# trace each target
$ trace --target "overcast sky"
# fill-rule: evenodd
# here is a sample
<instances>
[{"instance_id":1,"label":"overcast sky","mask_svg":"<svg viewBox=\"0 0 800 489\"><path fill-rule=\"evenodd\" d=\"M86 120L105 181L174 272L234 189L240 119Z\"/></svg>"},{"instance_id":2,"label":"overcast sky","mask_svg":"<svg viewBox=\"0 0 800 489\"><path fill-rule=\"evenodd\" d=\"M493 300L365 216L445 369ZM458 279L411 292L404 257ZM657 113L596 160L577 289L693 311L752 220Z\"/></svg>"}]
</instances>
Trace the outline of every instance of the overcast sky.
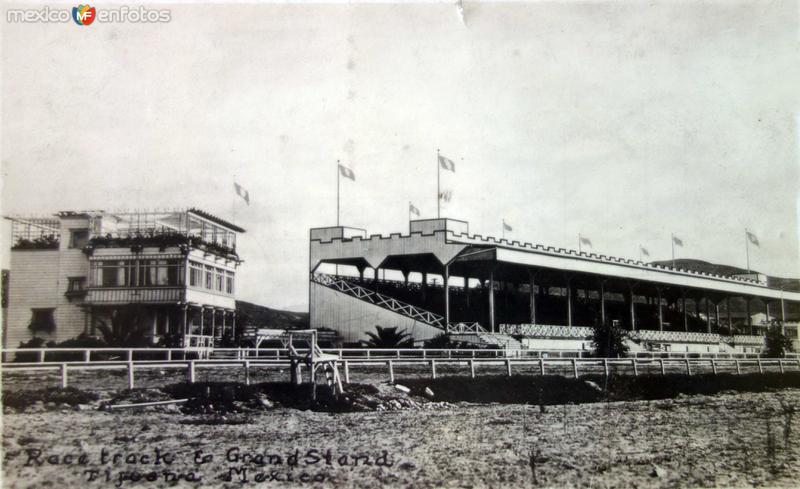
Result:
<instances>
[{"instance_id":1,"label":"overcast sky","mask_svg":"<svg viewBox=\"0 0 800 489\"><path fill-rule=\"evenodd\" d=\"M308 228L335 224L336 159L355 170L356 182L342 181L341 222L377 233L406 232L409 200L428 218L436 215L436 148L456 162L456 174L443 174L443 187L454 193L443 214L470 222L470 232L499 236L503 217L514 228L508 238L576 249L578 232L591 239L594 252L636 258L641 243L654 259L670 259L670 232L684 240L677 256L745 266L744 228L751 228L762 244L750 250L752 268L772 275L799 276L798 229L800 174L800 40L797 1L762 3L466 3L464 24L452 3L343 5L172 5L169 24L11 24L2 18L2 213L45 213L65 209L99 209L197 206L231 220L249 230L239 241L243 264L238 283L240 298L275 307L307 308ZM249 207L234 196L234 178L251 192Z\"/></svg>"}]
</instances>

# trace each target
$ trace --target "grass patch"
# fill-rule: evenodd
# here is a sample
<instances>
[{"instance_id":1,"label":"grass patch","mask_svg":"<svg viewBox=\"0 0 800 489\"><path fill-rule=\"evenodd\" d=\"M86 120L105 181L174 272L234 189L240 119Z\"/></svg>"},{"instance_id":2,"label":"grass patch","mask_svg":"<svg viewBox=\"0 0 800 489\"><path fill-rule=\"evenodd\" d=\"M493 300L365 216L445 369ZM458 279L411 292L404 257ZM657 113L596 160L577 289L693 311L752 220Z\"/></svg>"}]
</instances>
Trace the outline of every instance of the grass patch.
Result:
<instances>
[{"instance_id":1,"label":"grass patch","mask_svg":"<svg viewBox=\"0 0 800 489\"><path fill-rule=\"evenodd\" d=\"M759 392L790 388L800 388L800 371L781 374L775 373L737 375L731 374L706 374L689 376L684 374L652 375L611 375L606 383L605 376L589 375L577 379L560 376L513 376L449 377L434 379L404 379L397 382L410 387L412 395L422 395L426 387L432 388L436 401L488 403L508 403L550 405L612 401L652 400L673 398L679 395L713 395L725 391L748 392Z\"/></svg>"}]
</instances>

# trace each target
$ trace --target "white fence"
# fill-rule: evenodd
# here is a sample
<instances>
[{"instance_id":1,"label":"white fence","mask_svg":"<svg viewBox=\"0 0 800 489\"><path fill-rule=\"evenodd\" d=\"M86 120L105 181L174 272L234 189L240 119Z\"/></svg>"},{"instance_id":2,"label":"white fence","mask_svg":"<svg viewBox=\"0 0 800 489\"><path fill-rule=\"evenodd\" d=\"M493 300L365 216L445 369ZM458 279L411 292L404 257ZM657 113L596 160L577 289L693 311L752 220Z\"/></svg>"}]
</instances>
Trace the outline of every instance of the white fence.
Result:
<instances>
[{"instance_id":1,"label":"white fence","mask_svg":"<svg viewBox=\"0 0 800 489\"><path fill-rule=\"evenodd\" d=\"M399 359L359 358L344 359L339 362L343 367L345 383L350 383L352 367L386 369L388 382L395 382L395 368L399 366L415 366L430 371L430 378L437 379L437 369L445 366L452 367L468 368L471 377L475 379L478 369L487 369L501 367L506 375L510 376L527 367L526 375L532 373L568 376L577 378L582 374L598 373L607 376L613 373L639 375L643 373L683 373L691 375L703 372L717 374L724 372L742 374L743 370L750 369L759 373L773 372L782 374L788 371L800 371L800 359L718 359L714 358L706 359L650 359L628 358L621 359L599 358L434 358L404 358ZM195 383L197 369L240 368L244 371L246 384L250 384L252 369L256 367L285 370L289 360L271 358L267 359L235 360L228 359L210 360L138 361L12 363L3 364L2 373L54 371L59 373L61 387L69 386L69 372L88 370L123 370L127 372L127 385L129 389L135 388L136 372L151 369L163 369L170 368L185 369L187 382Z\"/></svg>"}]
</instances>

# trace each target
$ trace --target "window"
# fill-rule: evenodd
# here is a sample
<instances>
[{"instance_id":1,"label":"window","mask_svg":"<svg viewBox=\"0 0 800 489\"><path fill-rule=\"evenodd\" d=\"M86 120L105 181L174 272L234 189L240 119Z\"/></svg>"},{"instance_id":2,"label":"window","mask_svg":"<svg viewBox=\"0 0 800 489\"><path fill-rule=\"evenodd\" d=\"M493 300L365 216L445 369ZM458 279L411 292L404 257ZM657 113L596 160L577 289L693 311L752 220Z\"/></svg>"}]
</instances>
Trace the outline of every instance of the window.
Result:
<instances>
[{"instance_id":1,"label":"window","mask_svg":"<svg viewBox=\"0 0 800 489\"><path fill-rule=\"evenodd\" d=\"M86 277L68 277L68 292L79 292L85 289Z\"/></svg>"},{"instance_id":2,"label":"window","mask_svg":"<svg viewBox=\"0 0 800 489\"><path fill-rule=\"evenodd\" d=\"M225 292L232 295L234 292L234 273L229 271L226 271L226 288Z\"/></svg>"},{"instance_id":3,"label":"window","mask_svg":"<svg viewBox=\"0 0 800 489\"><path fill-rule=\"evenodd\" d=\"M213 290L214 267L207 265L205 267L205 289Z\"/></svg>"},{"instance_id":4,"label":"window","mask_svg":"<svg viewBox=\"0 0 800 489\"><path fill-rule=\"evenodd\" d=\"M92 285L100 287L135 287L139 286L146 287L169 286L183 285L184 280L183 273L183 261L179 259L144 259L140 260L105 260L92 262Z\"/></svg>"},{"instance_id":5,"label":"window","mask_svg":"<svg viewBox=\"0 0 800 489\"><path fill-rule=\"evenodd\" d=\"M193 261L189 262L190 269L189 284L194 287L203 287L203 265Z\"/></svg>"},{"instance_id":6,"label":"window","mask_svg":"<svg viewBox=\"0 0 800 489\"><path fill-rule=\"evenodd\" d=\"M74 248L81 249L85 247L88 243L89 235L88 229L74 229L70 231L70 235L69 248Z\"/></svg>"},{"instance_id":7,"label":"window","mask_svg":"<svg viewBox=\"0 0 800 489\"><path fill-rule=\"evenodd\" d=\"M32 318L28 328L34 333L53 333L56 328L54 317L55 308L32 308Z\"/></svg>"},{"instance_id":8,"label":"window","mask_svg":"<svg viewBox=\"0 0 800 489\"><path fill-rule=\"evenodd\" d=\"M223 284L224 286L224 272L226 272L222 269L217 268L216 271L215 280L216 278L215 285L215 290L222 292L224 289Z\"/></svg>"}]
</instances>

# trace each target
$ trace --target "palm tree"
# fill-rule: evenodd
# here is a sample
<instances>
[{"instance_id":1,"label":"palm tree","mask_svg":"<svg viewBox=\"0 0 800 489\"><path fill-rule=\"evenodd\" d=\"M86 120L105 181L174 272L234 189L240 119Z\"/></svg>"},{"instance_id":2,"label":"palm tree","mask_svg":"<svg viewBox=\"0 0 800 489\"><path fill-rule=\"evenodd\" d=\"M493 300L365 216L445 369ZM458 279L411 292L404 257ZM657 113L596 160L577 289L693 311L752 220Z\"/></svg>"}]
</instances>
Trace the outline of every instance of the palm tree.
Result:
<instances>
[{"instance_id":1,"label":"palm tree","mask_svg":"<svg viewBox=\"0 0 800 489\"><path fill-rule=\"evenodd\" d=\"M370 337L369 341L364 342L365 346L371 348L409 348L413 347L413 337L404 330L398 332L396 327L390 327L384 328L376 325L377 334L372 332L365 333Z\"/></svg>"},{"instance_id":2,"label":"palm tree","mask_svg":"<svg viewBox=\"0 0 800 489\"><path fill-rule=\"evenodd\" d=\"M97 327L102 337L102 341L109 347L140 347L149 346L149 340L147 336L151 327L145 323L141 309L137 307L116 309L111 316L110 321L99 321Z\"/></svg>"}]
</instances>

